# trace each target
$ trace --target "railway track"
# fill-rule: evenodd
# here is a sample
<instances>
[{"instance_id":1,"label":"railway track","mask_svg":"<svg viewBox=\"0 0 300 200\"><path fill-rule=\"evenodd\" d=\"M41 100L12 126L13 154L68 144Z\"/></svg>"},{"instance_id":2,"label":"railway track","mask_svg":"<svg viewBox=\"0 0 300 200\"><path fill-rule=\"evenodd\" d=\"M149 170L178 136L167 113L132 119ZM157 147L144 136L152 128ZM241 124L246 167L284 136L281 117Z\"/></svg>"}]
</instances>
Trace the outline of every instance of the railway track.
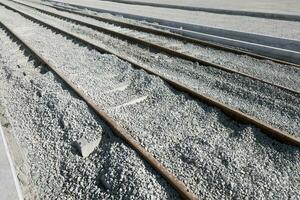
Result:
<instances>
[{"instance_id":1,"label":"railway track","mask_svg":"<svg viewBox=\"0 0 300 200\"><path fill-rule=\"evenodd\" d=\"M125 12L117 12L110 10L100 8L96 8L92 6L68 3L63 3L55 1L47 1L51 5L56 5L63 8L67 8L71 7L82 12L86 12L86 8L87 9L96 13L109 13L116 16L121 16L138 21L142 21L141 23L147 26L154 27L159 29L171 31L171 32L186 36L229 46L243 49L246 51L253 52L256 54L264 55L276 59L286 60L285 61L299 64L299 43L297 40L293 40L268 36L264 35L247 33L242 31L237 31L218 28L207 26L198 25L180 22L164 19L148 17L141 15L135 15L129 14Z\"/></svg>"},{"instance_id":2,"label":"railway track","mask_svg":"<svg viewBox=\"0 0 300 200\"><path fill-rule=\"evenodd\" d=\"M247 123L257 123L257 119L249 118L245 118L245 114L236 111L231 108L217 102L196 92L191 89L186 87L181 84L164 77L146 68L145 67L145 71L160 77L170 84L170 85L178 90L186 92L192 96L205 102L221 108L224 112L228 114L237 120L241 120ZM128 131L118 125L113 123L109 117L105 114L103 109L99 109L99 102L94 101L81 90L70 80L65 77L60 71L57 66L55 66L48 61L50 57L46 58L42 55L41 55L40 51L32 50L37 55L41 62L45 63L47 65L59 75L66 80L69 86L79 95L86 101L89 106L96 110L94 111L99 114L101 118L105 120L109 124L114 127L111 128L116 132L119 131L124 131L128 133ZM299 146L299 142L298 139L292 137L287 134L279 135L283 133L281 132L277 132L277 136L280 141ZM81 45L83 44L87 44L103 53L112 53L98 46L88 42L76 36L76 40L81 41ZM179 191L184 199L191 198L197 198L190 194L185 195L187 191L187 189L183 187L183 191L179 189ZM46 24L43 25L56 31L56 33L67 34L70 39L73 35L50 26ZM263 124L258 124L262 130L267 131L279 131L267 125L264 128ZM139 147L139 144L136 144L131 140L130 141L131 136L129 134L129 139L125 136L125 141L133 142L132 146L136 148L135 144ZM129 62L137 68L144 68L139 64L129 60ZM25 30L22 36L15 36L19 38L22 37L27 37L25 36L31 33L29 31L27 34ZM21 39L22 43L28 47L32 49L28 44L28 43ZM128 57L127 59L121 56L117 56L122 58L128 62ZM175 189L178 182L175 181ZM161 173L168 173L163 170ZM276 138L276 133L272 136ZM124 139L124 134L120 137ZM146 154L146 155L151 157L151 154ZM150 163L155 161L150 159ZM137 102L128 102L133 104ZM138 149L138 152L142 151L141 149ZM169 175L164 177L168 179ZM159 163L157 167L161 167ZM41 22L37 23L41 25Z\"/></svg>"},{"instance_id":3,"label":"railway track","mask_svg":"<svg viewBox=\"0 0 300 200\"><path fill-rule=\"evenodd\" d=\"M163 52L169 55L184 59L192 62L196 62L204 66L211 67L225 71L230 73L234 73L239 75L245 77L283 89L296 94L300 94L300 92L298 91L264 79L251 74L238 71L227 66L222 65L199 58L198 57L177 51L159 44L147 41L147 39L141 39L138 37L133 36L117 31L111 30L111 29L85 22L87 21L78 20L74 18L55 13L42 9L19 2L13 1L14 2L27 7L37 10L41 12L61 19L70 21L104 33L110 34L119 38L139 45L143 45L147 47L155 49L156 51ZM108 20L103 18L92 16L92 18L106 22L116 24L122 26L128 27L148 33L153 33L174 38L179 39L190 42L203 45L204 44L216 48L236 53L254 56L254 57L262 59L268 59L283 64L287 64L292 66L299 67L299 65L294 64L279 60L273 59L267 57L261 56L254 54L250 54L246 52L242 51L211 44L212 43L205 43L201 41L169 33L149 28L133 25L126 23L122 22L118 22L114 20ZM81 14L77 12L73 12L68 10L62 9L63 11L68 12L74 13L78 15L82 15L86 17L91 17L91 15Z\"/></svg>"},{"instance_id":4,"label":"railway track","mask_svg":"<svg viewBox=\"0 0 300 200\"><path fill-rule=\"evenodd\" d=\"M99 16L91 14L89 14L74 10L56 6L55 5L43 4L44 5L55 9L58 10L75 14L91 18L108 23L109 23L124 27L129 28L140 31L156 34L180 40L187 42L196 44L210 47L216 49L234 53L237 54L248 55L255 58L261 59L265 59L273 61L278 63L290 65L297 67L300 67L300 65L277 59L261 55L251 52L246 51L239 49L229 47L207 41L202 40L170 32L143 25L139 24L135 24L114 19L106 17ZM32 6L29 7L36 9L36 7ZM30 6L26 4L25 4L21 3L23 5ZM42 8L38 10L42 11Z\"/></svg>"},{"instance_id":5,"label":"railway track","mask_svg":"<svg viewBox=\"0 0 300 200\"><path fill-rule=\"evenodd\" d=\"M44 5L53 8L57 10L71 13L91 18L108 23L109 23L124 27L129 28L140 31L156 34L167 37L172 38L199 45L201 45L209 47L216 49L243 55L248 55L255 58L261 59L265 59L273 61L279 63L293 66L298 67L300 67L300 65L282 60L258 54L251 52L245 51L241 49L233 48L219 44L190 37L170 32L139 24L135 24L114 19L85 13L78 11L61 7L55 6L56 5L42 4ZM30 6L31 8L37 9L39 9L33 6ZM30 5L25 4L21 4L24 5L28 6ZM38 10L42 11L44 10L40 9Z\"/></svg>"},{"instance_id":6,"label":"railway track","mask_svg":"<svg viewBox=\"0 0 300 200\"><path fill-rule=\"evenodd\" d=\"M184 184L180 181L171 173L159 162L144 148L140 144L140 143L133 138L128 132L128 131L121 126L107 114L100 105L88 96L73 83L60 71L58 67L52 64L39 53L35 50L19 36L6 25L0 22L0 26L4 27L5 29L19 41L42 63L44 64L51 70L73 90L90 108L102 119L106 122L115 134L126 142L130 146L145 160L163 177L164 177L169 184L176 190L183 199L194 200L199 199L195 195L188 190Z\"/></svg>"},{"instance_id":7,"label":"railway track","mask_svg":"<svg viewBox=\"0 0 300 200\"><path fill-rule=\"evenodd\" d=\"M114 197L91 190L91 185L103 191L116 189L112 187L110 178L114 179L114 184L122 184L129 195L132 187L131 181L143 181L138 187L153 190L149 185L161 184L162 188L155 186L155 194L151 196L179 199L179 195L146 163L127 145L118 138L113 135L107 126L78 96L58 77L40 61L15 37L1 25L0 29L1 41L0 49L1 53L0 70L1 92L1 116L12 117L7 120L6 126L22 127L20 131L9 131L10 152L13 152L18 176L25 198L32 199L38 198L35 192L41 197L46 197L50 199L70 195L82 198L96 198L105 199ZM71 153L70 143L82 135L90 141L100 137L104 144L100 144L90 157L81 158L76 154ZM132 173L125 183L119 177L123 173L104 169L108 163L110 168L117 169L121 167L126 170L128 174ZM11 143L20 139L22 148L17 151L16 146ZM135 196L146 198L147 191L141 191ZM93 166L91 162L102 165L103 169ZM82 187L80 192L85 192L78 195L78 186ZM61 186L56 185L61 182L68 183ZM76 132L68 125L70 121ZM133 172L132 167L136 168L139 173ZM48 187L52 188L51 192L47 191ZM55 127L55 121L60 123ZM32 187L34 181L36 188ZM10 95L5 94L5 89ZM164 189L168 192L166 196ZM98 177L93 176L94 172ZM30 167L32 171L27 171ZM55 175L55 181L52 180ZM26 116L30 113L30 117Z\"/></svg>"},{"instance_id":8,"label":"railway track","mask_svg":"<svg viewBox=\"0 0 300 200\"><path fill-rule=\"evenodd\" d=\"M221 109L225 113L231 117L235 119L244 123L248 123L253 124L271 136L278 139L283 142L299 145L299 139L290 134L289 133L276 128L252 116L238 110L212 98L207 95L202 94L192 88L185 85L178 81L171 79L167 76L163 74L151 69L148 65L142 64L134 59L125 56L111 49L108 49L98 45L96 45L77 35L61 29L49 24L35 18L30 15L26 14L23 12L15 9L11 7L8 7L11 9L22 14L24 16L59 32L67 35L71 37L75 38L84 43L91 46L101 52L113 54L122 59L130 63L137 68L142 69L161 78L165 81L173 86L177 89L187 93L196 98L210 105L215 106Z\"/></svg>"}]
</instances>

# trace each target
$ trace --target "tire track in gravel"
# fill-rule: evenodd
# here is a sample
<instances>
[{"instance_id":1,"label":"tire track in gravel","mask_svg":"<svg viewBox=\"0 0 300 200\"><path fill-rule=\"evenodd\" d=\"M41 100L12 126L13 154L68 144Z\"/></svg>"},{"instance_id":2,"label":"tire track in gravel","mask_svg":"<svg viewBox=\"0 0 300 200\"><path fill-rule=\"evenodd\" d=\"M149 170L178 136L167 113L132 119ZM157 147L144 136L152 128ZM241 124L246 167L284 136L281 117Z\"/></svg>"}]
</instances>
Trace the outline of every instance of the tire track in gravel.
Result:
<instances>
[{"instance_id":1,"label":"tire track in gravel","mask_svg":"<svg viewBox=\"0 0 300 200\"><path fill-rule=\"evenodd\" d=\"M13 12L1 9L4 13L1 18L15 27L19 27L18 32L37 49L63 70L73 82L77 84L89 95L98 102L105 105L105 110L118 121L154 155L159 161L188 185L191 190L199 196L208 199L253 197L258 198L279 197L277 199L299 197L299 185L296 181L299 179L300 153L298 148L281 144L271 139L257 129L253 127L236 123L218 110L192 99L186 95L173 90L159 79L140 70L135 70L127 63L111 55L98 53L64 37L23 18ZM142 96L147 96L147 99L136 104L114 108ZM123 87L115 83L129 84L124 90L121 89L111 93L102 94L110 84L111 89ZM4 14L14 16L14 20L5 18ZM22 31L22 27L31 27L33 30ZM106 74L115 74L109 78L100 77ZM51 42L44 38L52 38Z\"/></svg>"},{"instance_id":2,"label":"tire track in gravel","mask_svg":"<svg viewBox=\"0 0 300 200\"><path fill-rule=\"evenodd\" d=\"M299 95L290 94L280 89L232 74L209 68L202 67L197 64L179 59L170 58L166 55L145 50L136 46L99 32L55 18L27 8L23 6L19 7L39 17L48 23L62 28L79 35L98 45L107 47L118 51L121 55L130 56L137 60L138 62L146 64L158 72L171 79L183 83L199 92L216 99L219 101L231 106L268 123L275 127L286 131L298 137L300 133L300 106L300 100Z\"/></svg>"}]
</instances>

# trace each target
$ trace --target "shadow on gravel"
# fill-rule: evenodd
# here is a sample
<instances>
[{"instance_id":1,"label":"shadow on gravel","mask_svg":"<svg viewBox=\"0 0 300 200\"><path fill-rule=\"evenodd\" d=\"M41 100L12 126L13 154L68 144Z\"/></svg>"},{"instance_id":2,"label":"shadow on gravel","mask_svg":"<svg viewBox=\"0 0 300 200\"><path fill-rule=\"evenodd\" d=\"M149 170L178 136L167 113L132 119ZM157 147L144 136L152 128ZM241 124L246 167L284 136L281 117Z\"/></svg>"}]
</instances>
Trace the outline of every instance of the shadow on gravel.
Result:
<instances>
[{"instance_id":1,"label":"shadow on gravel","mask_svg":"<svg viewBox=\"0 0 300 200\"><path fill-rule=\"evenodd\" d=\"M285 144L281 143L274 139L270 137L257 128L253 128L255 131L256 129L256 134L254 134L256 141L261 145L265 147L271 148L276 151L280 153L284 153L290 156L287 158L293 161L296 161L295 157L297 153L299 152L299 148L295 146ZM295 156L294 155L295 153Z\"/></svg>"},{"instance_id":2,"label":"shadow on gravel","mask_svg":"<svg viewBox=\"0 0 300 200\"><path fill-rule=\"evenodd\" d=\"M284 153L288 155L293 155L299 152L299 148L296 147L291 145L284 144L272 138L265 133L261 131L261 130L250 124L239 122L235 120L228 116L219 109L212 106L206 107L202 102L198 101L198 106L203 107L206 112L211 113L209 114L214 113L214 117L217 118L218 122L222 124L222 125L231 129L232 131L229 136L231 138L237 138L242 139L242 134L253 134L257 143L261 146L268 148L270 148L280 153ZM243 133L245 129L251 127L251 132L249 132ZM290 156L290 160L296 161L294 157L295 156Z\"/></svg>"}]
</instances>

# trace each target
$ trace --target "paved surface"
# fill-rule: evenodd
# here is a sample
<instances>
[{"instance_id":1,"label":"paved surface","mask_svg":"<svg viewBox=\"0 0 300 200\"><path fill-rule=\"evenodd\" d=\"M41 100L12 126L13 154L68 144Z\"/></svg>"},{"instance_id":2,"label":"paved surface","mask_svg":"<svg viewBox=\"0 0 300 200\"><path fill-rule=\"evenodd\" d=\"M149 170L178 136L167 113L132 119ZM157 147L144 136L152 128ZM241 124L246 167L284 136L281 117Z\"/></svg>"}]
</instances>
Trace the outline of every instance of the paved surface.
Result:
<instances>
[{"instance_id":1,"label":"paved surface","mask_svg":"<svg viewBox=\"0 0 300 200\"><path fill-rule=\"evenodd\" d=\"M259 34L276 37L300 40L300 23L291 21L275 20L261 18L242 16L236 15L236 16L221 14L207 13L209 12L192 11L173 9L134 5L117 3L107 1L91 0L87 0L83 2L78 0L63 0L62 2L71 4L102 9L118 12L136 15L141 15L147 17L157 18L165 20L170 20L174 21L218 28L239 31L250 33ZM35 0L39 2L41 1Z\"/></svg>"},{"instance_id":2,"label":"paved surface","mask_svg":"<svg viewBox=\"0 0 300 200\"><path fill-rule=\"evenodd\" d=\"M8 156L7 151L8 151L6 143L3 138L4 136L2 129L0 125L0 194L1 200L10 200L19 199L17 188L15 183L15 179L11 166L11 161L9 157Z\"/></svg>"},{"instance_id":3,"label":"paved surface","mask_svg":"<svg viewBox=\"0 0 300 200\"><path fill-rule=\"evenodd\" d=\"M259 0L247 1L247 3L243 0L232 0L228 1L220 0L212 0L208 1L204 0L127 0L125 1L138 2L142 2L162 4L166 4L184 6L192 6L208 8L213 8L233 10L242 10L246 11L265 12L283 13L294 14L300 14L300 4L299 0L287 0L283 1L279 0Z\"/></svg>"}]
</instances>

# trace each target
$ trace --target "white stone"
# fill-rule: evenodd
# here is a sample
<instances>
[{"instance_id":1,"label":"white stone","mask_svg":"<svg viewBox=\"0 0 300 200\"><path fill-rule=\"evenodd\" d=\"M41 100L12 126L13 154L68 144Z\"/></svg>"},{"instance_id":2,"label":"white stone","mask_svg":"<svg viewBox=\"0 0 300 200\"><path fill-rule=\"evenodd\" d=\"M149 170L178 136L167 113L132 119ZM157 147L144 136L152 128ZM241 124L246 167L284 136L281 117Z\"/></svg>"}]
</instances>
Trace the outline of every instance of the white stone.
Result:
<instances>
[{"instance_id":1,"label":"white stone","mask_svg":"<svg viewBox=\"0 0 300 200\"><path fill-rule=\"evenodd\" d=\"M92 140L94 141L88 142L86 139L82 138L80 139L75 142L75 146L78 150L82 156L82 157L86 157L90 155L99 144L100 143L100 139Z\"/></svg>"}]
</instances>

